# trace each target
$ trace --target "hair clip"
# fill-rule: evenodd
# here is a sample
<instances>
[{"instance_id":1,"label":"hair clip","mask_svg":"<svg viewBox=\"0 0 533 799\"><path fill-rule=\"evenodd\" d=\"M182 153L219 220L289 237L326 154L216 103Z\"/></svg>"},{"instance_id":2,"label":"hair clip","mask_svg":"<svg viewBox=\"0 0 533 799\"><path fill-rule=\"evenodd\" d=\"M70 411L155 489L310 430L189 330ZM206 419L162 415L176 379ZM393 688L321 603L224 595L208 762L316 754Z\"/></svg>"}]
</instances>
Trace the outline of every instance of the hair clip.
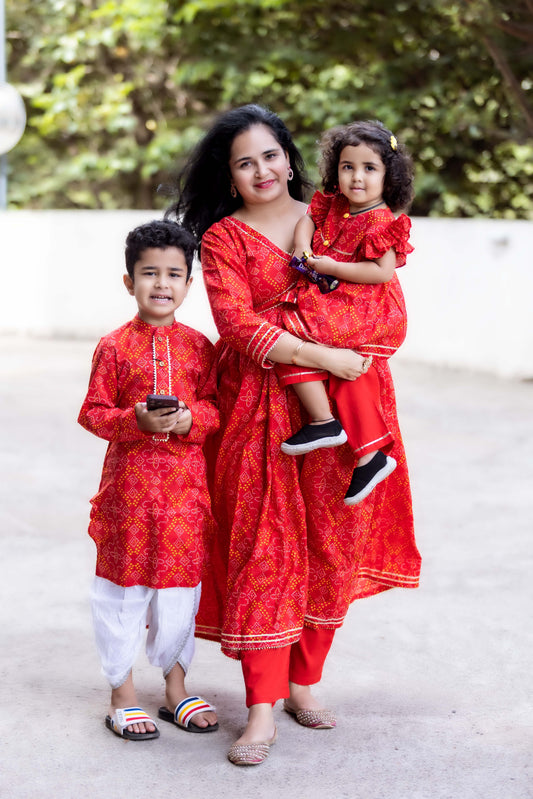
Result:
<instances>
[{"instance_id":1,"label":"hair clip","mask_svg":"<svg viewBox=\"0 0 533 799\"><path fill-rule=\"evenodd\" d=\"M391 135L390 139L390 143L392 150L396 151L397 149L397 140L395 136L393 135Z\"/></svg>"}]
</instances>

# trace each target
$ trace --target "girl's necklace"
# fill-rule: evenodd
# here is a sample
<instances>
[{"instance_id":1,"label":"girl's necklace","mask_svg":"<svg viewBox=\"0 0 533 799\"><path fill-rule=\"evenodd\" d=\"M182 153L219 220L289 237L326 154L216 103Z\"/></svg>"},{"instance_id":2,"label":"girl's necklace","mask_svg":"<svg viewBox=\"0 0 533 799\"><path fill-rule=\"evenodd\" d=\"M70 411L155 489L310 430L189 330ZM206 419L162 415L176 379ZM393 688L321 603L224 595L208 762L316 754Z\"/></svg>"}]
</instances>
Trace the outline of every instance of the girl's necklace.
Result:
<instances>
[{"instance_id":1,"label":"girl's necklace","mask_svg":"<svg viewBox=\"0 0 533 799\"><path fill-rule=\"evenodd\" d=\"M367 208L359 210L360 211L350 211L350 216L355 216L361 214L374 209L385 203L382 199L381 201Z\"/></svg>"}]
</instances>

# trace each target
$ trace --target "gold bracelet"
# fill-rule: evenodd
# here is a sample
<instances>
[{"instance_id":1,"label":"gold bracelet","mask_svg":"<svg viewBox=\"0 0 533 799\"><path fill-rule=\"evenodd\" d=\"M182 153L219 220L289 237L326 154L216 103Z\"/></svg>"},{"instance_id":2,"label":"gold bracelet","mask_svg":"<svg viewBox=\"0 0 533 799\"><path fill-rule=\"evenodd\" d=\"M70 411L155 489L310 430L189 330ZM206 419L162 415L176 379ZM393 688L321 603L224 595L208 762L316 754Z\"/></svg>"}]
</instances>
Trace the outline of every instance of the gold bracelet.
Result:
<instances>
[{"instance_id":1,"label":"gold bracelet","mask_svg":"<svg viewBox=\"0 0 533 799\"><path fill-rule=\"evenodd\" d=\"M295 359L297 355L302 348L307 342L305 341L300 341L293 353L291 359L291 363L296 365L296 363Z\"/></svg>"}]
</instances>

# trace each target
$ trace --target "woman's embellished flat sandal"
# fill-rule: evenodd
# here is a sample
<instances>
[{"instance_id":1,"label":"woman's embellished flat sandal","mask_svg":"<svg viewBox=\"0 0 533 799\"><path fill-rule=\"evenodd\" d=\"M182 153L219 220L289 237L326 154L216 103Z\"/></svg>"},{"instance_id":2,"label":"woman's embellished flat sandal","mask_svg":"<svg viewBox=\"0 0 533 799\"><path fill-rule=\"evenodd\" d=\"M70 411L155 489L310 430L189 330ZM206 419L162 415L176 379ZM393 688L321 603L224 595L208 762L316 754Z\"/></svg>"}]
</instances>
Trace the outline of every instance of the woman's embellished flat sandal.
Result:
<instances>
[{"instance_id":1,"label":"woman's embellished flat sandal","mask_svg":"<svg viewBox=\"0 0 533 799\"><path fill-rule=\"evenodd\" d=\"M277 729L276 728L271 741L260 743L240 744L234 743L228 751L228 759L234 764L240 766L247 766L258 765L265 761L269 754L270 747L275 743L277 736Z\"/></svg>"},{"instance_id":2,"label":"woman's embellished flat sandal","mask_svg":"<svg viewBox=\"0 0 533 799\"><path fill-rule=\"evenodd\" d=\"M284 710L295 717L298 723L306 727L316 729L331 729L336 727L336 719L335 715L332 711L324 709L313 710L309 709L303 709L297 710L291 707L285 699L284 704Z\"/></svg>"}]
</instances>

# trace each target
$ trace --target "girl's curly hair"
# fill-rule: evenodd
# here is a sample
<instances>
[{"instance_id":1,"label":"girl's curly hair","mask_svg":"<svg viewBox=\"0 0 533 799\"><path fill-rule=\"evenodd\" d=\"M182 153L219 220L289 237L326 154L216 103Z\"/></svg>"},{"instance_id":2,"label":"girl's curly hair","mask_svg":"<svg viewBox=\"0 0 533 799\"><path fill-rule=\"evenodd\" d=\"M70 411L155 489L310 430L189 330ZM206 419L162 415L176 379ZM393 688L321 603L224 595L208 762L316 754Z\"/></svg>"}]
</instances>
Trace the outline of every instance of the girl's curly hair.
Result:
<instances>
[{"instance_id":1,"label":"girl's curly hair","mask_svg":"<svg viewBox=\"0 0 533 799\"><path fill-rule=\"evenodd\" d=\"M342 126L338 126L325 132L320 139L321 158L319 166L325 193L338 193L338 166L342 150L347 146L357 146L364 143L379 155L385 167L383 199L391 211L408 210L414 196L412 159L404 147L380 121L358 121Z\"/></svg>"}]
</instances>

